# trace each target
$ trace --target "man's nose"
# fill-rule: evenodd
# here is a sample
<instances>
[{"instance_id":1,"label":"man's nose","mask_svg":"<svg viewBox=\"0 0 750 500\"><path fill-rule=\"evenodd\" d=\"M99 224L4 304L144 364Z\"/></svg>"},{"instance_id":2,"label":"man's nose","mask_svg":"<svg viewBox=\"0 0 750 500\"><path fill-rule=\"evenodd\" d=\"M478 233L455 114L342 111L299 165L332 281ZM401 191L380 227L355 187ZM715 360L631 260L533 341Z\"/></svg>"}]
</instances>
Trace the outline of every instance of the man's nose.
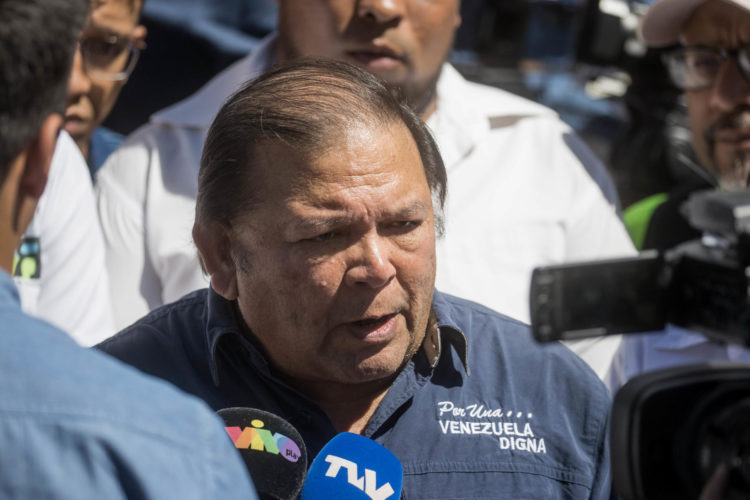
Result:
<instances>
[{"instance_id":1,"label":"man's nose","mask_svg":"<svg viewBox=\"0 0 750 500\"><path fill-rule=\"evenodd\" d=\"M357 13L360 18L366 19L368 18L373 19L379 23L386 23L403 16L404 2L407 0L361 0L357 8Z\"/></svg>"},{"instance_id":2,"label":"man's nose","mask_svg":"<svg viewBox=\"0 0 750 500\"><path fill-rule=\"evenodd\" d=\"M79 47L75 52L73 64L68 83L67 93L69 102L73 102L77 100L79 96L89 94L91 87L91 81L85 71L81 52Z\"/></svg>"},{"instance_id":3,"label":"man's nose","mask_svg":"<svg viewBox=\"0 0 750 500\"><path fill-rule=\"evenodd\" d=\"M396 270L390 259L390 241L377 234L368 235L350 249L354 254L352 258L352 263L346 271L345 283L349 286L364 285L374 288L381 288L387 285L396 275Z\"/></svg>"},{"instance_id":4,"label":"man's nose","mask_svg":"<svg viewBox=\"0 0 750 500\"><path fill-rule=\"evenodd\" d=\"M742 74L739 68L736 60L730 59L723 64L716 79L712 88L711 103L714 108L722 112L730 112L739 105L744 104L750 104L750 83Z\"/></svg>"}]
</instances>

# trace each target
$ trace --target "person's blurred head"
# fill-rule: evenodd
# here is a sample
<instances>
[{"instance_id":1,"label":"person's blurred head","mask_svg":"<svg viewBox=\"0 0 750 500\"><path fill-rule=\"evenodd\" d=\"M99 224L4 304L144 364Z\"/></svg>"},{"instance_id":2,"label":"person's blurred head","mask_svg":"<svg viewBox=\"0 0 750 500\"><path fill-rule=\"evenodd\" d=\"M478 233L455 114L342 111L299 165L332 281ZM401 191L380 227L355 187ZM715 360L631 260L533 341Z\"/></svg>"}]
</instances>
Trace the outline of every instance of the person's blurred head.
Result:
<instances>
[{"instance_id":1,"label":"person's blurred head","mask_svg":"<svg viewBox=\"0 0 750 500\"><path fill-rule=\"evenodd\" d=\"M32 215L37 202L45 187L49 165L62 121L64 109L66 86L76 42L88 10L88 2L84 0L1 0L0 6L0 267L10 273L13 252Z\"/></svg>"},{"instance_id":2,"label":"person's blurred head","mask_svg":"<svg viewBox=\"0 0 750 500\"><path fill-rule=\"evenodd\" d=\"M142 7L142 0L91 0L91 12L90 17L81 35L79 47L75 57L68 87L68 96L65 117L65 129L74 139L86 157L88 154L90 138L95 129L100 126L110 112L120 92L137 61L139 50L143 48L146 31L145 27L138 24Z\"/></svg>"},{"instance_id":3,"label":"person's blurred head","mask_svg":"<svg viewBox=\"0 0 750 500\"><path fill-rule=\"evenodd\" d=\"M228 300L236 300L241 316L278 370L295 384L384 384L409 360L421 343L427 327L435 275L435 228L445 195L446 173L436 145L420 118L400 102L374 76L354 66L339 61L302 61L269 72L237 92L221 109L209 131L202 156L193 236L214 290Z\"/></svg>"},{"instance_id":4,"label":"person's blurred head","mask_svg":"<svg viewBox=\"0 0 750 500\"><path fill-rule=\"evenodd\" d=\"M675 83L685 90L694 148L702 164L717 177L720 185L727 188L747 187L750 179L750 0L662 0L653 5L643 20L640 30L641 37L649 46L662 47L678 43L682 47L668 53L665 58Z\"/></svg>"},{"instance_id":5,"label":"person's blurred head","mask_svg":"<svg viewBox=\"0 0 750 500\"><path fill-rule=\"evenodd\" d=\"M460 23L459 0L279 0L279 48L281 61L304 56L335 58L356 64L371 72L389 84L397 86L412 107L425 118L433 111L435 100L435 87L441 68L451 48L455 31Z\"/></svg>"}]
</instances>

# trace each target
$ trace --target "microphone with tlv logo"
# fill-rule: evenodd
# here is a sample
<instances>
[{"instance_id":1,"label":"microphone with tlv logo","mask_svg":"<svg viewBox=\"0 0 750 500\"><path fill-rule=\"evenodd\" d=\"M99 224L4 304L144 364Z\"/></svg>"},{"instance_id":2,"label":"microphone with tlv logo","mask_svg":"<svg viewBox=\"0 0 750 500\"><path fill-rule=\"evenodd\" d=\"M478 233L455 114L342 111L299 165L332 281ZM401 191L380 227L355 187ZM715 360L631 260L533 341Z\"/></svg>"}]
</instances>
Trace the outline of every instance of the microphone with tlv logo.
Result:
<instances>
[{"instance_id":1,"label":"microphone with tlv logo","mask_svg":"<svg viewBox=\"0 0 750 500\"><path fill-rule=\"evenodd\" d=\"M307 466L307 459L305 445L298 431L287 421L271 413L256 409L244 408L227 408L216 412L225 421L225 430L242 456L259 496L261 500L292 500L297 499L304 483Z\"/></svg>"},{"instance_id":2,"label":"microphone with tlv logo","mask_svg":"<svg viewBox=\"0 0 750 500\"><path fill-rule=\"evenodd\" d=\"M323 447L311 465L302 491L301 500L321 500L326 499L399 500L401 493L403 478L403 467L395 455L378 443L360 435L346 432L337 435Z\"/></svg>"}]
</instances>

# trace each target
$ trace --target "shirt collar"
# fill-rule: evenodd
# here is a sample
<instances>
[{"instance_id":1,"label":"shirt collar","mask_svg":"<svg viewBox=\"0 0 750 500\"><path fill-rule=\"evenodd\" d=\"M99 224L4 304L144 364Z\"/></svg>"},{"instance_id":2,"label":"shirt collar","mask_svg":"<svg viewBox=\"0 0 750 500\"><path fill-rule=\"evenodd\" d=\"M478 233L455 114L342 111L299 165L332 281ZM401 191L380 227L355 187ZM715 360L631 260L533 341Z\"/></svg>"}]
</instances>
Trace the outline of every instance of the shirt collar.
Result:
<instances>
[{"instance_id":1,"label":"shirt collar","mask_svg":"<svg viewBox=\"0 0 750 500\"><path fill-rule=\"evenodd\" d=\"M257 49L225 69L195 93L183 100L152 115L151 121L155 123L163 123L205 129L209 127L224 102L246 82L258 76L276 63L276 49L277 35L273 33L264 38L260 43Z\"/></svg>"},{"instance_id":2,"label":"shirt collar","mask_svg":"<svg viewBox=\"0 0 750 500\"><path fill-rule=\"evenodd\" d=\"M234 303L225 299L209 287L207 297L207 312L206 333L209 368L215 385L219 385L219 372L217 354L217 346L224 335L233 334L243 338L242 332L246 329ZM468 351L468 342L466 337L460 329L453 325L451 318L441 318L442 305L439 293L435 292L433 299L432 308L427 330L422 346L431 368L435 369L440 359L444 345L451 345L456 351L468 376L469 370L467 357ZM249 349L256 349L250 345Z\"/></svg>"},{"instance_id":3,"label":"shirt collar","mask_svg":"<svg viewBox=\"0 0 750 500\"><path fill-rule=\"evenodd\" d=\"M456 99L455 95L463 95L466 91L466 82L456 69L446 62L442 67L437 86L437 102L435 111L426 122L440 147L441 154L448 171L472 152L475 146L489 131L488 123L481 114L472 109L472 105L462 99Z\"/></svg>"},{"instance_id":4,"label":"shirt collar","mask_svg":"<svg viewBox=\"0 0 750 500\"><path fill-rule=\"evenodd\" d=\"M465 80L451 64L444 63L437 85L437 107L427 123L440 147L444 162L448 171L457 165L474 150L477 145L483 143L488 135L494 130L509 127L528 117L537 116L555 116L553 111L543 106L500 89L471 83Z\"/></svg>"}]
</instances>

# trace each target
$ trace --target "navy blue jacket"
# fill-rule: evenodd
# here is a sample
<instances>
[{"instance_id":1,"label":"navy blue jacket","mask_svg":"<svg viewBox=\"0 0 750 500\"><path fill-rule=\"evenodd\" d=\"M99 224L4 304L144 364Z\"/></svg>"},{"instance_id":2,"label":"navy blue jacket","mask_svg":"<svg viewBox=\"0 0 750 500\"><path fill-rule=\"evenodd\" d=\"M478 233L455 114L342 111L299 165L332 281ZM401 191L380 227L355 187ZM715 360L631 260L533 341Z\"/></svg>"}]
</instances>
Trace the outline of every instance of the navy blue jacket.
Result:
<instances>
[{"instance_id":1,"label":"navy blue jacket","mask_svg":"<svg viewBox=\"0 0 750 500\"><path fill-rule=\"evenodd\" d=\"M447 499L604 499L609 497L610 475L607 440L610 402L607 390L585 363L560 344L540 346L532 340L527 326L474 303L436 292L432 304L438 327L426 336L423 346L398 376L368 424L364 435L381 443L400 459L404 468L404 498ZM215 409L238 406L263 409L285 418L300 431L308 449L309 462L336 432L322 409L279 379L251 340L252 334L245 326L235 305L210 290L201 290L156 311L97 347L151 374L168 380L203 399Z\"/></svg>"}]
</instances>

